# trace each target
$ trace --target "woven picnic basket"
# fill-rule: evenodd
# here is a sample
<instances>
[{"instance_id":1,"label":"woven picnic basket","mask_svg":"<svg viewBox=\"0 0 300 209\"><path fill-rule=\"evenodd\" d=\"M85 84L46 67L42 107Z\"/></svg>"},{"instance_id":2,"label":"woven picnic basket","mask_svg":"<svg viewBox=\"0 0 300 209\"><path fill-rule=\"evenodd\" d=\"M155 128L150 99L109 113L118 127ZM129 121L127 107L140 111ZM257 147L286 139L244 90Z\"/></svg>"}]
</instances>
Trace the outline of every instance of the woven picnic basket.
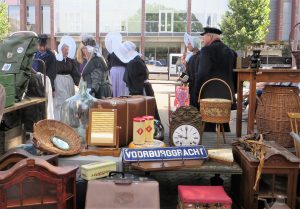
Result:
<instances>
[{"instance_id":1,"label":"woven picnic basket","mask_svg":"<svg viewBox=\"0 0 300 209\"><path fill-rule=\"evenodd\" d=\"M213 78L208 80L202 85L202 86L199 93L198 101L200 104L200 112L202 119L203 122L218 123L228 123L230 120L231 108L232 102L233 104L232 92L229 85L223 80L218 78ZM217 98L211 98L201 99L201 93L203 89L203 87L211 81L219 81L223 83L228 89L230 93L231 99L232 100Z\"/></svg>"},{"instance_id":2,"label":"woven picnic basket","mask_svg":"<svg viewBox=\"0 0 300 209\"><path fill-rule=\"evenodd\" d=\"M33 140L36 147L39 149L48 153L54 154L65 155L73 155L77 154L81 151L82 147L79 135L78 135L74 129L66 124L59 121L53 120L42 120L34 124ZM54 136L58 137L64 140L71 147L67 150L63 150L56 147L51 141L51 138Z\"/></svg>"},{"instance_id":3,"label":"woven picnic basket","mask_svg":"<svg viewBox=\"0 0 300 209\"><path fill-rule=\"evenodd\" d=\"M295 51L294 49L293 51L293 44L291 38L292 40L292 36L294 33L296 28L299 27L300 23L297 23L291 30L289 36L289 45L290 43L291 52L293 55L295 59L296 63L297 69L300 69L300 50L297 50L297 46ZM293 35L294 39L298 40L297 37L295 39L295 35L294 37Z\"/></svg>"}]
</instances>

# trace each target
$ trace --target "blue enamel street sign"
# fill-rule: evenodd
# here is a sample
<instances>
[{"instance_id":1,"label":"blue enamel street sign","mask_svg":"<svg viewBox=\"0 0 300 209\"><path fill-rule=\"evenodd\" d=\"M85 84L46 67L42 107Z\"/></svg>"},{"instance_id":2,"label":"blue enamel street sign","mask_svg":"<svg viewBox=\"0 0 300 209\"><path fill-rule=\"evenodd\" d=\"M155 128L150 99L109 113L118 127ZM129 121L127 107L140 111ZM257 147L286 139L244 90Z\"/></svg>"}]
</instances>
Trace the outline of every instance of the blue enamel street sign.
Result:
<instances>
[{"instance_id":1,"label":"blue enamel street sign","mask_svg":"<svg viewBox=\"0 0 300 209\"><path fill-rule=\"evenodd\" d=\"M207 152L206 151L203 145L198 146L178 147L154 148L139 148L135 149L123 148L122 150L122 154L123 160L127 162L146 161L156 161L167 160L198 159L204 159L208 158Z\"/></svg>"}]
</instances>

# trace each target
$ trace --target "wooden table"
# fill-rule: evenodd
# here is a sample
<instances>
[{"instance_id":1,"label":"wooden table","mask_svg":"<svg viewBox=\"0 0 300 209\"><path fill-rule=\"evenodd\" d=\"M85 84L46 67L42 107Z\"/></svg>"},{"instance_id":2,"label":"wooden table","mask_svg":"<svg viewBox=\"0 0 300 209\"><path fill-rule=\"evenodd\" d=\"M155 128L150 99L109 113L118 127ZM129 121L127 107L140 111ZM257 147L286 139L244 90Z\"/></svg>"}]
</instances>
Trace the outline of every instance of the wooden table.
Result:
<instances>
[{"instance_id":1,"label":"wooden table","mask_svg":"<svg viewBox=\"0 0 300 209\"><path fill-rule=\"evenodd\" d=\"M241 137L242 123L242 114L243 92L243 81L250 81L249 92L249 103L248 118L248 122L247 133L253 133L254 131L255 105L256 107L256 83L259 82L296 82L296 83L300 82L300 69L260 69L257 71L254 69L237 69L233 71L238 73L237 101L237 114L236 129L236 133L237 137Z\"/></svg>"},{"instance_id":2,"label":"wooden table","mask_svg":"<svg viewBox=\"0 0 300 209\"><path fill-rule=\"evenodd\" d=\"M48 100L45 98L36 97L33 97L24 99L20 102L16 103L12 106L8 107L4 109L4 114L7 113L15 111L23 108L28 107L32 105L34 105L46 102Z\"/></svg>"}]
</instances>

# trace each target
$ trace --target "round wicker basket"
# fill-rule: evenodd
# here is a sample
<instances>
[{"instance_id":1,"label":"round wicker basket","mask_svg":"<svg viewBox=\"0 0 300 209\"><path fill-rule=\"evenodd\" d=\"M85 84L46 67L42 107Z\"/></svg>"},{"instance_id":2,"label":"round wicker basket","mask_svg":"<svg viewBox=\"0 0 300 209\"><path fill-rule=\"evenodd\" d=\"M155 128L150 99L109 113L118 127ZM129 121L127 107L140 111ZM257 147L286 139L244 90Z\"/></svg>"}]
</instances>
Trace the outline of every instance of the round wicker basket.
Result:
<instances>
[{"instance_id":1,"label":"round wicker basket","mask_svg":"<svg viewBox=\"0 0 300 209\"><path fill-rule=\"evenodd\" d=\"M299 27L300 23L297 23L291 30L289 36L289 42L291 50L291 52L293 55L294 56L297 68L298 69L300 69L300 50L297 50L297 47L296 50L293 50L293 44L291 38L292 40L292 35L293 35L296 28ZM294 38L296 37L294 36L293 36ZM298 41L297 42L298 44Z\"/></svg>"},{"instance_id":2,"label":"round wicker basket","mask_svg":"<svg viewBox=\"0 0 300 209\"><path fill-rule=\"evenodd\" d=\"M75 130L66 124L59 121L51 120L42 120L33 125L35 126L34 127L33 138L36 147L41 150L52 154L67 155L73 155L78 154L81 150L82 148L79 135L75 132ZM64 140L71 147L67 150L64 150L60 149L53 145L50 138L54 136L58 137Z\"/></svg>"},{"instance_id":3,"label":"round wicker basket","mask_svg":"<svg viewBox=\"0 0 300 209\"><path fill-rule=\"evenodd\" d=\"M226 82L222 80L217 78L212 78L214 79L210 79L203 84L200 90L199 94L199 98L198 100L200 104L200 112L202 119L203 122L218 123L228 123L230 120L231 108L232 102L233 104L232 92L229 86ZM231 100L226 99L214 98L200 99L201 93L204 86L208 83L215 80L216 80L224 83L228 89L230 93L231 97Z\"/></svg>"}]
</instances>

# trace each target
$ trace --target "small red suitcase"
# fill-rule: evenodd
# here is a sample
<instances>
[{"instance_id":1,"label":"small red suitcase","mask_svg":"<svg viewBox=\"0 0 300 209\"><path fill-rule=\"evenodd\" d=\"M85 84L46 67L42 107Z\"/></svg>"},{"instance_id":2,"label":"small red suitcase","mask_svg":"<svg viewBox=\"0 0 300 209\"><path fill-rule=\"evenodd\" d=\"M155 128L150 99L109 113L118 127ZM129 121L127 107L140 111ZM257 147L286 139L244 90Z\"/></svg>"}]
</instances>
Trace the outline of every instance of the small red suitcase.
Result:
<instances>
[{"instance_id":1,"label":"small red suitcase","mask_svg":"<svg viewBox=\"0 0 300 209\"><path fill-rule=\"evenodd\" d=\"M231 207L232 202L231 198L227 195L223 187L221 186L187 186L179 185L178 188L178 209L193 209L200 208L198 209L206 208L213 209L217 208L226 209L230 209Z\"/></svg>"}]
</instances>

